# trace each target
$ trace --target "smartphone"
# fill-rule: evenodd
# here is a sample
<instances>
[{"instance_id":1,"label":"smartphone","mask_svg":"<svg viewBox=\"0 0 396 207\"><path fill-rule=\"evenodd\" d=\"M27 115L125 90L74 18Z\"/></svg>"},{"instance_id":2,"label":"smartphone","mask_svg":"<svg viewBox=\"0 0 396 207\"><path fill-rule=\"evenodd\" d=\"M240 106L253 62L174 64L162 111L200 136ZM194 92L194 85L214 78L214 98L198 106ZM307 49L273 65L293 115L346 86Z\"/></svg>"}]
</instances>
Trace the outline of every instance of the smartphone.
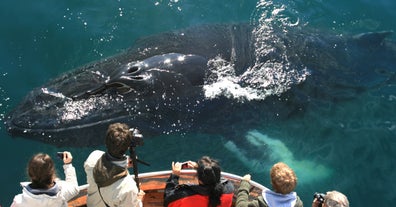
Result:
<instances>
[{"instance_id":1,"label":"smartphone","mask_svg":"<svg viewBox=\"0 0 396 207\"><path fill-rule=\"evenodd\" d=\"M189 162L184 162L183 164L182 162L181 169L185 169L189 168L188 163Z\"/></svg>"},{"instance_id":2,"label":"smartphone","mask_svg":"<svg viewBox=\"0 0 396 207\"><path fill-rule=\"evenodd\" d=\"M61 159L62 161L64 157L64 152L57 152L57 157Z\"/></svg>"}]
</instances>

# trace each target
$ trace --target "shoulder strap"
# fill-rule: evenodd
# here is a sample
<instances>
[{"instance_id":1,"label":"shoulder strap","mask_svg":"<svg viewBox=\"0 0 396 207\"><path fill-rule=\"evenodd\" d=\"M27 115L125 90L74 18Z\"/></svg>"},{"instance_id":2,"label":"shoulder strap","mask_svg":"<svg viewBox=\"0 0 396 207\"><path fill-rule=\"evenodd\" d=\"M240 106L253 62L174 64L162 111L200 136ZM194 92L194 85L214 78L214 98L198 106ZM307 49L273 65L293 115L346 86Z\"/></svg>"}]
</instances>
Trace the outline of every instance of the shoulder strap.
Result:
<instances>
[{"instance_id":1,"label":"shoulder strap","mask_svg":"<svg viewBox=\"0 0 396 207\"><path fill-rule=\"evenodd\" d=\"M110 207L105 201L103 198L102 194L101 193L99 185L98 187L98 191L100 196L106 207Z\"/></svg>"},{"instance_id":2,"label":"shoulder strap","mask_svg":"<svg viewBox=\"0 0 396 207\"><path fill-rule=\"evenodd\" d=\"M129 174L127 169L121 167L114 164L106 158L106 153L104 153L101 158L99 158L95 165L93 169L93 177L96 184L98 188L98 191L102 200L106 206L106 207L110 207L104 200L100 190L101 187L105 187L111 185L115 182L125 177Z\"/></svg>"}]
</instances>

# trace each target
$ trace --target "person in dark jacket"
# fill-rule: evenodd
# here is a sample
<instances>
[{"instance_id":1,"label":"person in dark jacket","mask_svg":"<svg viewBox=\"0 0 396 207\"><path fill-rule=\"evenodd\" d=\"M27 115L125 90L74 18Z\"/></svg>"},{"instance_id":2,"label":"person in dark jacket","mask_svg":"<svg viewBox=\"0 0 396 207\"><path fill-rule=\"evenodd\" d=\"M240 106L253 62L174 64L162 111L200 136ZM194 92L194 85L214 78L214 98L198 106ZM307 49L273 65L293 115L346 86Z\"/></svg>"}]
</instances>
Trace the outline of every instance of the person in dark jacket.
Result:
<instances>
[{"instance_id":1,"label":"person in dark jacket","mask_svg":"<svg viewBox=\"0 0 396 207\"><path fill-rule=\"evenodd\" d=\"M203 156L198 162L188 161L187 164L188 168L197 169L198 184L179 184L179 178L182 167L182 163L178 162L172 162L172 173L167 181L165 190L164 201L164 206L169 207L231 207L234 191L234 187L232 183L226 179L221 177L221 170L217 161L207 156Z\"/></svg>"},{"instance_id":2,"label":"person in dark jacket","mask_svg":"<svg viewBox=\"0 0 396 207\"><path fill-rule=\"evenodd\" d=\"M273 191L268 189L264 189L261 196L259 196L255 199L249 201L249 193L251 176L249 174L244 176L241 181L240 187L239 187L237 195L236 207L299 207L303 207L303 203L294 190L297 184L297 178L295 173L289 166L282 162L277 162L271 169L270 174Z\"/></svg>"}]
</instances>

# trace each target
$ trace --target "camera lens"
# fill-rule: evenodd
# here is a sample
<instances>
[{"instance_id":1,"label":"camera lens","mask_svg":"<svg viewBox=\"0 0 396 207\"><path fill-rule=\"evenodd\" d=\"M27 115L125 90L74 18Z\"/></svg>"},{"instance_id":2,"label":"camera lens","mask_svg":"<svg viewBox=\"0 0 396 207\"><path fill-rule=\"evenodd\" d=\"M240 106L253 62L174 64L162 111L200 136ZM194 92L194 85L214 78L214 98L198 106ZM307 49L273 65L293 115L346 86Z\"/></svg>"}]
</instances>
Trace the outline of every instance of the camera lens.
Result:
<instances>
[{"instance_id":1,"label":"camera lens","mask_svg":"<svg viewBox=\"0 0 396 207\"><path fill-rule=\"evenodd\" d=\"M316 192L313 197L314 197L315 200L315 197L318 203L319 203L318 206L318 207L322 207L322 205L324 201L325 194L321 193L318 193Z\"/></svg>"}]
</instances>

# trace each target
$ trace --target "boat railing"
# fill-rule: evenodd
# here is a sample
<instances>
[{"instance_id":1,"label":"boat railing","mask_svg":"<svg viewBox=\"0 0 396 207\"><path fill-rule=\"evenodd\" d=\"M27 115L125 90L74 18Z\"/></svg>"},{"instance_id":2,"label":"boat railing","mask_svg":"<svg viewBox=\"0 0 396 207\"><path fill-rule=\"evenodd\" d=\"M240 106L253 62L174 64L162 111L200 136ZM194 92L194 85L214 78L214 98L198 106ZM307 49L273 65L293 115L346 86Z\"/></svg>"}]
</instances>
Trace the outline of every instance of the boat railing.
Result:
<instances>
[{"instance_id":1,"label":"boat railing","mask_svg":"<svg viewBox=\"0 0 396 207\"><path fill-rule=\"evenodd\" d=\"M154 207L163 205L163 195L166 183L166 181L169 177L172 172L171 170L167 170L163 171L157 171L153 172L139 173L139 178L140 188L151 196L145 196L144 202L145 207ZM78 196L68 202L69 206L78 207L85 206L86 200L87 190L89 186L88 184L85 184L78 187L80 191ZM179 181L180 184L184 184L188 183L193 184L197 184L196 174L196 170L190 169L183 169L180 176ZM231 173L221 172L222 176L232 182L235 188L235 194L239 187L242 177ZM251 197L256 197L261 195L262 191L268 189L268 188L254 181L250 181L251 186L252 186L250 194Z\"/></svg>"}]
</instances>

